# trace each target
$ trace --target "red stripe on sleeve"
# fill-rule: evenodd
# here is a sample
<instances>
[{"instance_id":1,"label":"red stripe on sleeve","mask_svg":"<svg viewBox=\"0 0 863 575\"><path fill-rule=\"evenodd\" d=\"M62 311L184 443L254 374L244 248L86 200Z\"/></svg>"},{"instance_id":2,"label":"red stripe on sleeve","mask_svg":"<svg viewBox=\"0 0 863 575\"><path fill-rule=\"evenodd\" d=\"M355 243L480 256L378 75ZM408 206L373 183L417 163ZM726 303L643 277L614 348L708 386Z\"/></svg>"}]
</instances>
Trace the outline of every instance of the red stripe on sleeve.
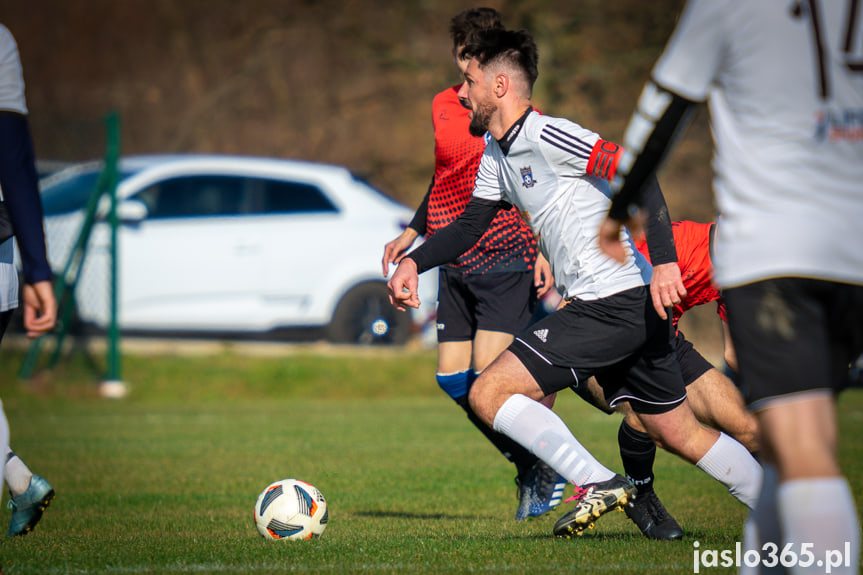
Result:
<instances>
[{"instance_id":1,"label":"red stripe on sleeve","mask_svg":"<svg viewBox=\"0 0 863 575\"><path fill-rule=\"evenodd\" d=\"M624 152L624 148L612 142L600 139L596 143L593 148L586 169L587 174L602 178L609 181L613 180L617 167Z\"/></svg>"}]
</instances>

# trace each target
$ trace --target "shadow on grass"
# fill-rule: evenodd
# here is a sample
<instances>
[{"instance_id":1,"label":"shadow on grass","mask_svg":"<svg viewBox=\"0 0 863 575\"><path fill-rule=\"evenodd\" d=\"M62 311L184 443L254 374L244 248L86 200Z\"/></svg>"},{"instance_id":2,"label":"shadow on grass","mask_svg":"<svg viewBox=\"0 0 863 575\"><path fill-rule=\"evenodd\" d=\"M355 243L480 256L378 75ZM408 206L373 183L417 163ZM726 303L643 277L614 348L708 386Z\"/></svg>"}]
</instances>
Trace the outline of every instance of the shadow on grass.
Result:
<instances>
[{"instance_id":1,"label":"shadow on grass","mask_svg":"<svg viewBox=\"0 0 863 575\"><path fill-rule=\"evenodd\" d=\"M639 532L602 532L592 533L589 531L580 536L574 534L571 538L561 537L554 537L554 539L559 540L564 543L572 543L598 541L629 543L636 541L649 541Z\"/></svg>"},{"instance_id":2,"label":"shadow on grass","mask_svg":"<svg viewBox=\"0 0 863 575\"><path fill-rule=\"evenodd\" d=\"M491 516L469 515L465 514L461 515L442 513L422 513L391 511L358 511L351 514L362 517L383 518L412 519L431 520L490 520L495 519Z\"/></svg>"}]
</instances>

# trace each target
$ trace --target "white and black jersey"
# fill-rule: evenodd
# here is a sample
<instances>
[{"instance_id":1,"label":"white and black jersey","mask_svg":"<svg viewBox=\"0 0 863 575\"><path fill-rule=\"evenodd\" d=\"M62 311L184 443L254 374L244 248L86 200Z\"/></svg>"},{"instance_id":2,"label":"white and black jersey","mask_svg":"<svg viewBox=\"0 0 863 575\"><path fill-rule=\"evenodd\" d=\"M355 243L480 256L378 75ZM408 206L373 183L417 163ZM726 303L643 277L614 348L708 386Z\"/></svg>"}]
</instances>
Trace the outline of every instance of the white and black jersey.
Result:
<instances>
[{"instance_id":1,"label":"white and black jersey","mask_svg":"<svg viewBox=\"0 0 863 575\"><path fill-rule=\"evenodd\" d=\"M520 333L509 347L547 394L571 387L578 391L588 378L601 372L615 375L607 379L606 396L628 400L638 413L661 413L676 408L687 396L669 337L668 325L660 320L650 300L648 287L652 269L624 229L621 236L628 248L623 265L601 253L597 232L610 206L610 189L607 180L612 178L623 149L568 120L541 115L530 109L499 139L489 143L480 162L473 197L460 217L407 256L415 262L420 273L469 248L487 227L498 210L516 206L537 237L537 243L551 265L556 286L569 300L565 306ZM661 231L663 219L671 240L663 242L664 257L675 251L667 211L658 186L652 186L649 201L651 217L659 213L657 229Z\"/></svg>"},{"instance_id":2,"label":"white and black jersey","mask_svg":"<svg viewBox=\"0 0 863 575\"><path fill-rule=\"evenodd\" d=\"M594 300L650 283L651 267L635 248L627 232L623 231L628 256L623 266L600 252L596 234L610 205L610 190L607 180L587 173L592 151L601 139L599 135L568 120L542 115L530 110L521 121L515 124L501 141L490 142L480 163L474 193L475 198L492 201L502 200L515 205L536 234L540 249L551 265L556 286L566 298ZM605 167L598 165L590 171L600 174Z\"/></svg>"},{"instance_id":3,"label":"white and black jersey","mask_svg":"<svg viewBox=\"0 0 863 575\"><path fill-rule=\"evenodd\" d=\"M714 189L720 218L715 243L715 278L722 287L733 287L765 279L790 276L863 284L863 241L859 232L863 214L863 9L857 9L857 0L689 0L669 44L655 67L623 143L634 154L659 148L645 143L651 138L670 140L667 117L680 117L680 102L708 101L715 144ZM637 168L643 158L638 158L632 171L636 180L649 170ZM624 182L621 197L638 185ZM623 160L619 174L629 170L629 161Z\"/></svg>"},{"instance_id":4,"label":"white and black jersey","mask_svg":"<svg viewBox=\"0 0 863 575\"><path fill-rule=\"evenodd\" d=\"M23 75L18 53L18 48L13 36L6 27L0 24L0 114L4 111L26 114L27 110L24 95ZM13 240L6 238L5 230L10 227L4 205L1 217L3 220L0 224L4 231L4 237L0 244L0 313L16 308L18 304L18 281L17 272L13 264L14 258L14 247ZM0 202L2 202L2 189L0 189Z\"/></svg>"},{"instance_id":5,"label":"white and black jersey","mask_svg":"<svg viewBox=\"0 0 863 575\"><path fill-rule=\"evenodd\" d=\"M43 230L43 214L35 164L35 157L27 117L22 69L16 42L8 29L0 24L0 200L4 201L0 214L0 238L6 238L9 232L14 228L23 274L29 284L51 279L51 271L45 253L45 242ZM18 277L12 262L12 238L0 242L0 312L17 307Z\"/></svg>"},{"instance_id":6,"label":"white and black jersey","mask_svg":"<svg viewBox=\"0 0 863 575\"><path fill-rule=\"evenodd\" d=\"M13 36L7 28L0 23L0 110L12 111L22 114L27 114L27 110L24 92L23 74L20 62L17 45Z\"/></svg>"}]
</instances>

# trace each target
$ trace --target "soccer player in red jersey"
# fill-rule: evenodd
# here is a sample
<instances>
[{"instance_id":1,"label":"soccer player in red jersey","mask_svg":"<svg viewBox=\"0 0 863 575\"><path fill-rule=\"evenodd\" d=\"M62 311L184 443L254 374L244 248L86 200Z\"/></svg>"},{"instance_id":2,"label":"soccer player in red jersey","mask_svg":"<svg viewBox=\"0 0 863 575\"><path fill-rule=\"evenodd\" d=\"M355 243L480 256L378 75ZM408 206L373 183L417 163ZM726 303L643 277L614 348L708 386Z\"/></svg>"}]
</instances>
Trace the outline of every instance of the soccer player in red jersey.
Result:
<instances>
[{"instance_id":1,"label":"soccer player in red jersey","mask_svg":"<svg viewBox=\"0 0 863 575\"><path fill-rule=\"evenodd\" d=\"M733 382L701 356L678 328L678 323L682 315L692 307L716 301L726 339L725 360L729 367L737 368L728 336L724 305L720 299L720 292L712 282L711 246L715 224L686 221L674 221L672 227L681 275L687 295L672 308L672 320L675 331L673 343L686 387L688 401L698 420L726 433L755 453L759 447L757 419L746 410L742 395ZM625 415L620 427L618 438L621 457L627 477L639 488L634 507L625 508L627 514L647 537L659 539L678 539L684 532L662 505L654 491L653 463L655 459L656 445L635 414L627 406L621 409ZM637 249L649 260L646 240L643 236L635 241Z\"/></svg>"},{"instance_id":2,"label":"soccer player in red jersey","mask_svg":"<svg viewBox=\"0 0 863 575\"><path fill-rule=\"evenodd\" d=\"M547 262L539 255L533 235L516 208L497 214L488 230L472 248L450 263L439 268L439 288L437 314L438 362L436 378L441 388L465 410L470 420L517 469L519 504L515 518L519 520L544 514L560 502L566 482L560 475L519 444L492 429L475 416L467 400L473 380L513 341L513 335L529 325L538 298L551 288L551 273ZM469 134L469 110L458 97L459 84L438 93L433 100L432 110L435 138L435 172L429 189L408 229L384 247L383 274L388 275L390 263L399 263L420 234L430 236L456 219L470 200L479 163L489 135L476 137ZM491 8L467 9L453 18L450 25L454 59L462 72L468 63L458 55L470 35L477 30L502 27L499 14Z\"/></svg>"}]
</instances>

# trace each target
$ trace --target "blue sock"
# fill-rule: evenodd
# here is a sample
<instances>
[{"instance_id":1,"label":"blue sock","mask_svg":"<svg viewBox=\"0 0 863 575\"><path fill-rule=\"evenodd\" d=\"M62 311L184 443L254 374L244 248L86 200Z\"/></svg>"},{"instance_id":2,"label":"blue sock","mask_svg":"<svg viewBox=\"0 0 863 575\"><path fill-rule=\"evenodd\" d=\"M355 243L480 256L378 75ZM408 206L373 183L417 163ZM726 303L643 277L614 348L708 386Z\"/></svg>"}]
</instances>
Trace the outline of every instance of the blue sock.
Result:
<instances>
[{"instance_id":1,"label":"blue sock","mask_svg":"<svg viewBox=\"0 0 863 575\"><path fill-rule=\"evenodd\" d=\"M469 387L471 371L463 371L451 374L436 374L436 379L439 386L454 400L458 402L467 396Z\"/></svg>"}]
</instances>

